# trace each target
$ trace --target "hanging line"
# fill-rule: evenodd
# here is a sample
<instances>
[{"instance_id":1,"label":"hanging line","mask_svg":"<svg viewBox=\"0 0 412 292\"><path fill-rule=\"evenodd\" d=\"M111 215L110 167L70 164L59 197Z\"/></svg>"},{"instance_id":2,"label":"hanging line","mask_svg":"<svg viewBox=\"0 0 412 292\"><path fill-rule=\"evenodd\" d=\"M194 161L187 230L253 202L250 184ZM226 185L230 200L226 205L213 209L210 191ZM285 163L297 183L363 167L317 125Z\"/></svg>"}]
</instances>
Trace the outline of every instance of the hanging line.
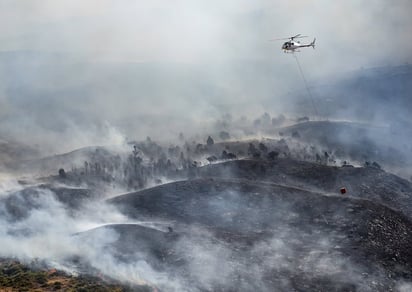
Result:
<instances>
[{"instance_id":1,"label":"hanging line","mask_svg":"<svg viewBox=\"0 0 412 292\"><path fill-rule=\"evenodd\" d=\"M315 105L314 100L314 99L311 92L306 79L304 75L303 71L297 57L295 53L292 53L292 54L294 57L298 66L299 70L301 74L301 76L305 84L310 100L315 113L315 116L318 117L319 117L318 111Z\"/></svg>"}]
</instances>

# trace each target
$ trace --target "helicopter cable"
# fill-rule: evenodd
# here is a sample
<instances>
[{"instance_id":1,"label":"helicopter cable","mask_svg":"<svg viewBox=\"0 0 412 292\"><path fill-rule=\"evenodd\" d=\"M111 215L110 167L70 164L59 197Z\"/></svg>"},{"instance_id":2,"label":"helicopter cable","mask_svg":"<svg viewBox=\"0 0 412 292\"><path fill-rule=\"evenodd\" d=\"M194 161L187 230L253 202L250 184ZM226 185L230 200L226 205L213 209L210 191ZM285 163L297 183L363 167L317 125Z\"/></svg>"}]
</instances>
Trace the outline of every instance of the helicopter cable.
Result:
<instances>
[{"instance_id":1,"label":"helicopter cable","mask_svg":"<svg viewBox=\"0 0 412 292\"><path fill-rule=\"evenodd\" d=\"M311 103L315 113L316 117L319 117L318 111L315 105L314 99L309 87L307 81L305 77L302 69L297 57L295 53L292 53L292 54L294 57L298 66L299 70L301 74L301 76L305 84L305 86L307 90Z\"/></svg>"}]
</instances>

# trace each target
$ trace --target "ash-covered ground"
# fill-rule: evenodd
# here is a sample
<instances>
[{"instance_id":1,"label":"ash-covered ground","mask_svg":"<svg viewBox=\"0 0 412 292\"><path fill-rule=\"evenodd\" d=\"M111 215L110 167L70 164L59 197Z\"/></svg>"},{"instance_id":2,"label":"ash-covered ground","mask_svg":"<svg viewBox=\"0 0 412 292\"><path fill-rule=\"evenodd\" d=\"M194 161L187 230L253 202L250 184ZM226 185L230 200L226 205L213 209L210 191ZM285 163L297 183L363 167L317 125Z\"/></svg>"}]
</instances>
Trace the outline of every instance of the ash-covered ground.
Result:
<instances>
[{"instance_id":1,"label":"ash-covered ground","mask_svg":"<svg viewBox=\"0 0 412 292\"><path fill-rule=\"evenodd\" d=\"M317 132L320 126L325 134L335 127L336 132L357 135L360 125L343 122L313 122L304 120L292 126L280 127L265 125L266 137L235 139L225 130L197 141L186 139L182 133L177 143L171 144L157 142L148 137L143 141L133 141L117 147L87 147L64 154L37 159L24 158L5 165L10 174L20 174L19 179L3 180L0 210L1 258L20 260L34 269L56 269L73 277L88 276L117 289L144 291L407 291L412 287L412 182L385 170L393 166L395 151L389 156L372 150L372 156L367 156L370 149L364 149L364 156L356 155L356 144L346 145L330 134L326 142L307 133ZM47 282L26 287L47 290L54 286ZM255 122L247 131L257 127Z\"/></svg>"}]
</instances>

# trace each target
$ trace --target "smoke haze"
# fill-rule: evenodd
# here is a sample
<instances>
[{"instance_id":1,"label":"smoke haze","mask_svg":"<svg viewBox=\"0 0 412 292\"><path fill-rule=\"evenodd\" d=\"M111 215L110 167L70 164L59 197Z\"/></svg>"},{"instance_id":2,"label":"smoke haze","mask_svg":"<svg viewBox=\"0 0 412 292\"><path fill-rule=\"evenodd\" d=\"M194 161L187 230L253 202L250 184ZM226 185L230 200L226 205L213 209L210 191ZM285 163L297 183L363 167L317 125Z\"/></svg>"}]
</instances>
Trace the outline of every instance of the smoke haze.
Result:
<instances>
[{"instance_id":1,"label":"smoke haze","mask_svg":"<svg viewBox=\"0 0 412 292\"><path fill-rule=\"evenodd\" d=\"M411 7L409 1L386 2L351 1L343 3L325 1L217 1L136 1L4 1L0 1L0 132L4 137L17 139L28 144L36 144L47 153L58 152L92 144L108 144L147 135L172 138L182 131L191 132L207 131L212 121L227 113L238 115L259 115L266 111L281 113L289 101L284 95L292 89L301 89L303 85L292 57L279 51L282 41L268 42L269 39L286 37L300 33L310 37L301 41L306 43L317 37L318 47L302 51L299 57L310 82L321 79L326 80L340 74L363 67L402 64L411 60L412 44L410 39L412 23L408 13Z\"/></svg>"},{"instance_id":2,"label":"smoke haze","mask_svg":"<svg viewBox=\"0 0 412 292\"><path fill-rule=\"evenodd\" d=\"M127 284L147 283L166 291L240 290L272 291L274 286L286 290L325 287L338 287L342 290L385 291L382 286L409 292L411 286L410 251L410 207L412 156L411 123L412 61L412 2L405 0L390 1L268 0L174 0L170 1L94 0L0 0L0 258L16 258L26 263L40 259L45 265L75 273L103 274ZM316 49L304 48L296 55L282 53L283 39L297 34L309 36L299 40L306 45L316 37ZM338 193L339 189L350 194L345 198ZM389 174L396 171L406 179Z\"/></svg>"}]
</instances>

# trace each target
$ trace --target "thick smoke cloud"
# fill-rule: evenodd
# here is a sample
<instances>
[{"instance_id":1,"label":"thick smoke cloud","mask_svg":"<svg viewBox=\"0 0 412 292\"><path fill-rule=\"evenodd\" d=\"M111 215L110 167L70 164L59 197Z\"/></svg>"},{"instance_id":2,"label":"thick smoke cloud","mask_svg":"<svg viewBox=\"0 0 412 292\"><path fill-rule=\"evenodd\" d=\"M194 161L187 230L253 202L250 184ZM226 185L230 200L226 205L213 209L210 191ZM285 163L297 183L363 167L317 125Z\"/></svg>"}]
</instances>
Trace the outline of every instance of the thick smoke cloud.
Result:
<instances>
[{"instance_id":1,"label":"thick smoke cloud","mask_svg":"<svg viewBox=\"0 0 412 292\"><path fill-rule=\"evenodd\" d=\"M210 122L225 113L252 115L261 114L269 103L271 112L281 112L287 104L284 95L292 88L303 86L292 56L280 52L281 42L267 42L273 38L285 37L299 33L318 38L316 51L306 50L298 55L311 81L327 78L347 71L365 67L404 63L411 59L409 2L365 1L352 1L341 3L326 1L207 1L117 1L12 1L2 0L0 4L0 132L2 136L41 146L52 145L57 153L88 144L112 143L112 137L103 126L109 124L125 136L134 138L147 135L171 138L183 130L196 132L208 129Z\"/></svg>"},{"instance_id":2,"label":"thick smoke cloud","mask_svg":"<svg viewBox=\"0 0 412 292\"><path fill-rule=\"evenodd\" d=\"M169 283L169 285L179 285L165 275L156 271L145 261L138 261L128 264L119 262L114 255L107 250L107 246L116 241L119 236L115 231L103 229L98 230L91 236L82 236L82 232L108 224L119 223L140 223L132 222L113 208L101 202L94 201L84 205L79 211L70 210L58 200L53 192L43 189L37 189L37 196L28 200L33 204L32 209L23 194L18 191L12 194L14 200L21 203L17 208L25 213L17 221L12 211L17 210L2 202L0 209L0 244L2 248L0 252L0 258L15 258L27 263L33 263L37 262L47 267L54 267L75 275L85 271L97 271L118 280L135 285L149 282L154 283ZM0 191L0 198L4 199L10 194L7 188L11 186L2 184ZM85 265L83 269L74 259L78 259Z\"/></svg>"}]
</instances>

